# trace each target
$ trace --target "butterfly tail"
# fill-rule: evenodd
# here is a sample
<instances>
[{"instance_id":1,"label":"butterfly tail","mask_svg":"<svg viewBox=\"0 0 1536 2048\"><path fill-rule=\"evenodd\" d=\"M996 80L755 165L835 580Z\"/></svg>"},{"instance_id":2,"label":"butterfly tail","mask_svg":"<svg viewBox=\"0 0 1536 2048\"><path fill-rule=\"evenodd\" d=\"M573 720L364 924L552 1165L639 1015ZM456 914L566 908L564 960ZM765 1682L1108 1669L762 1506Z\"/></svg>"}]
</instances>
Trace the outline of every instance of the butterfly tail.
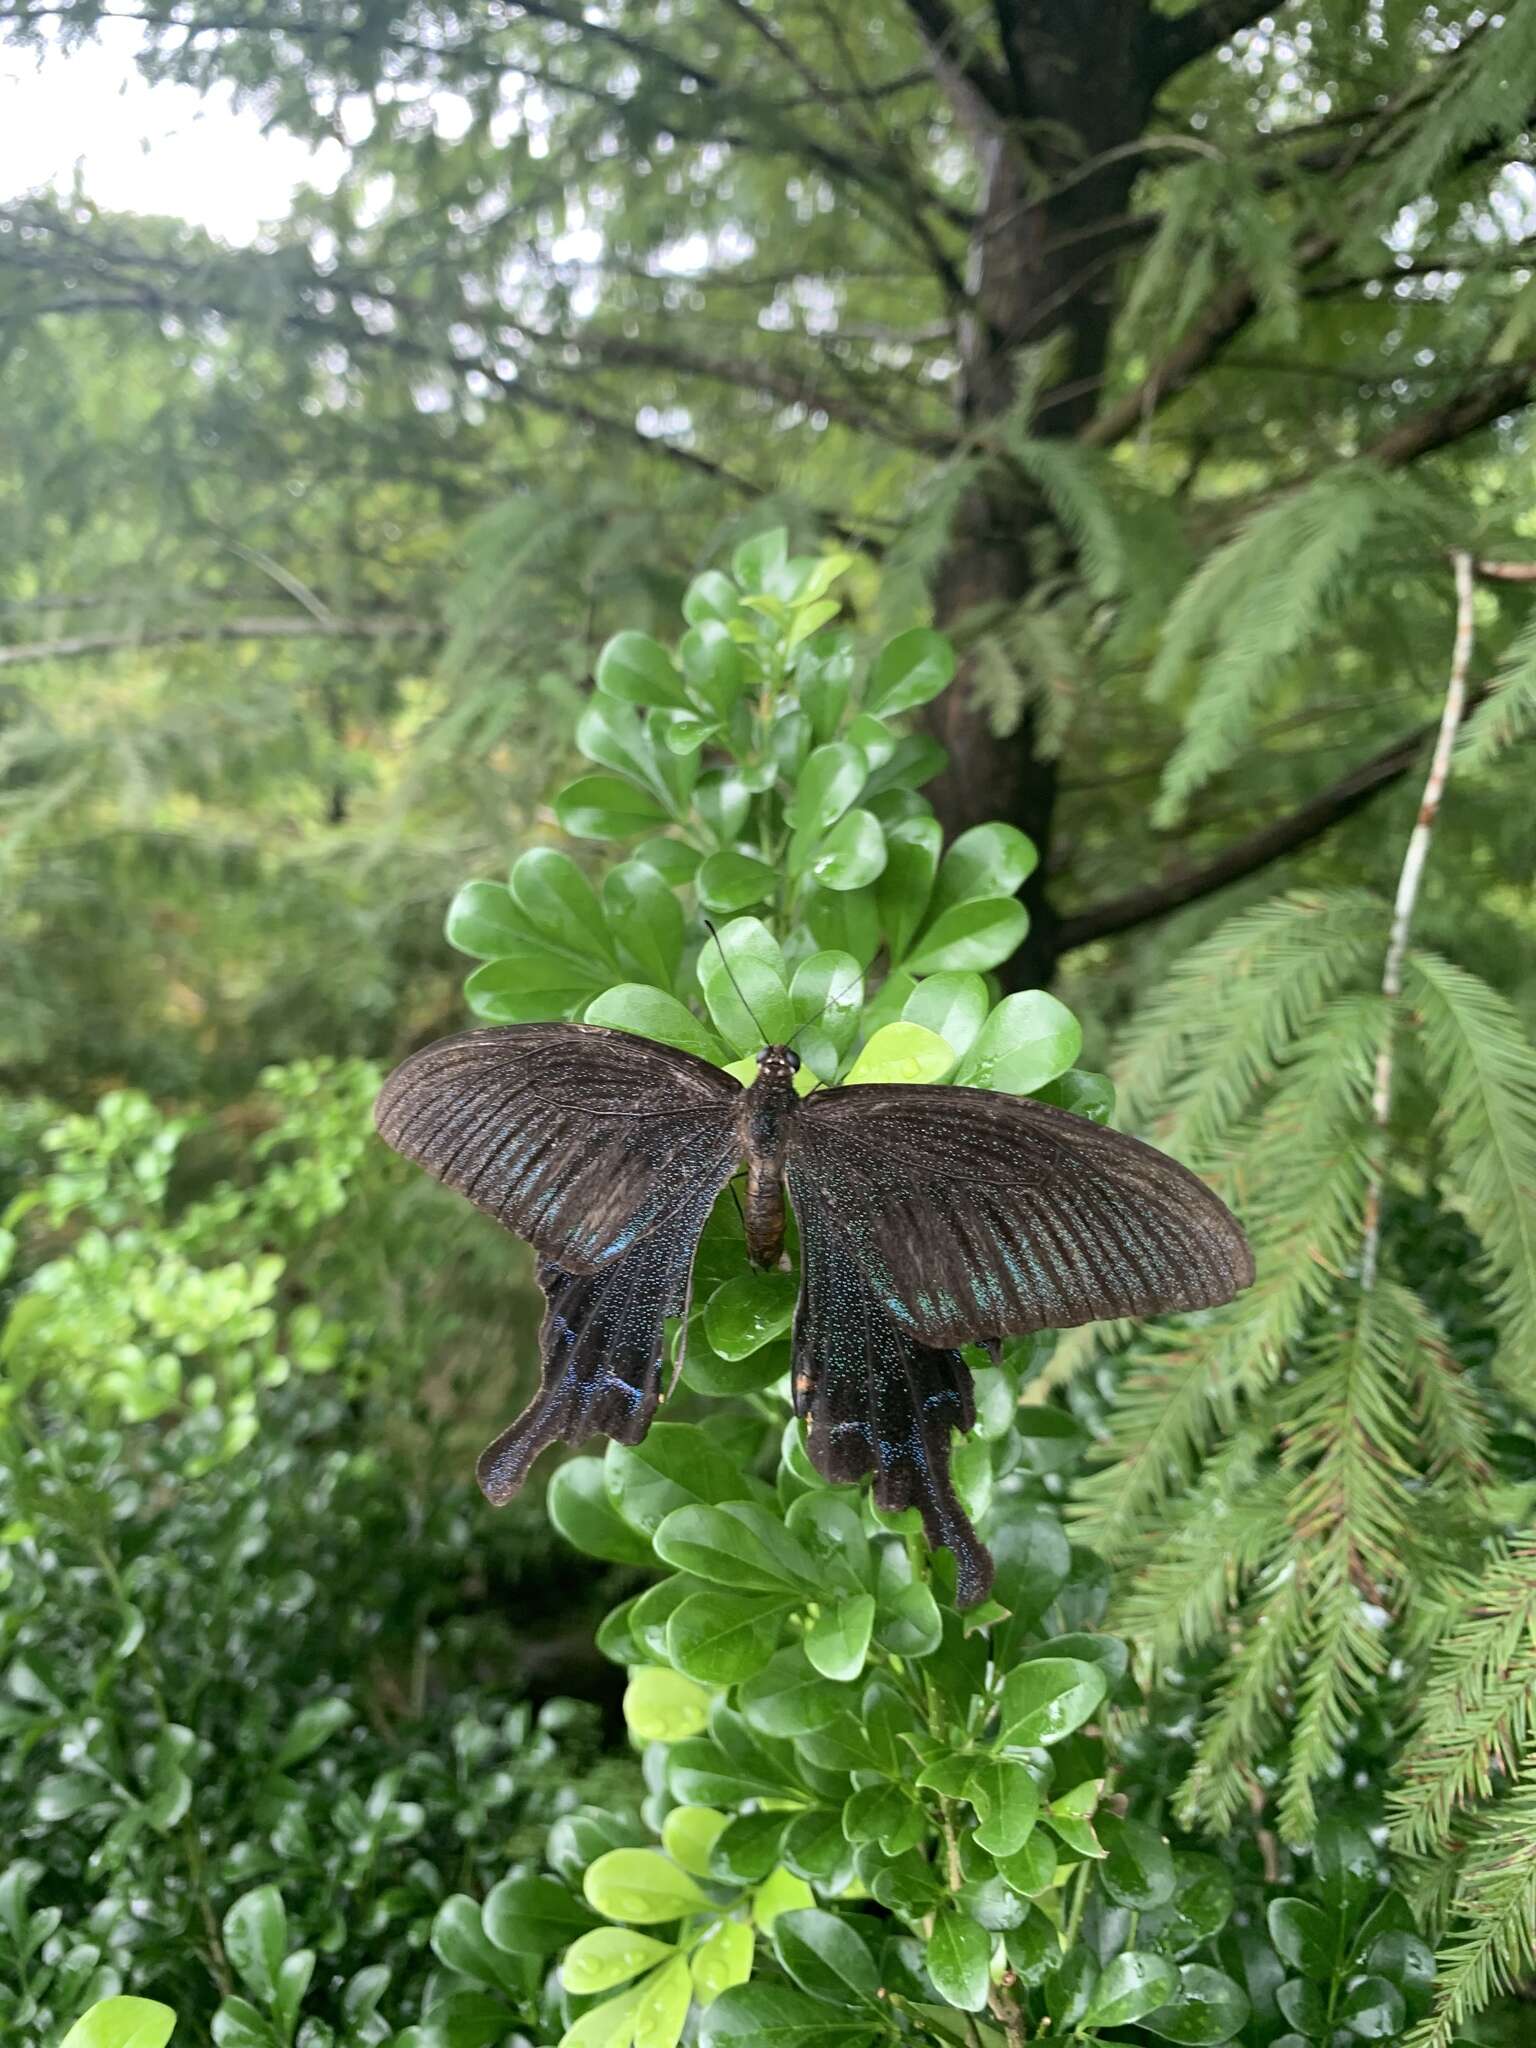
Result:
<instances>
[{"instance_id":1,"label":"butterfly tail","mask_svg":"<svg viewBox=\"0 0 1536 2048\"><path fill-rule=\"evenodd\" d=\"M959 1350L926 1347L897 1325L878 1302L854 1264L822 1230L807 1232L802 1208L802 1242L806 1265L805 1290L795 1326L793 1385L796 1411L807 1424L807 1451L817 1470L832 1483L854 1483L873 1472L875 1504L889 1513L917 1507L930 1548L948 1547L956 1558L958 1603L965 1608L984 1600L992 1585L994 1563L956 1497L950 1469L952 1430L967 1431L975 1424L972 1378Z\"/></svg>"},{"instance_id":2,"label":"butterfly tail","mask_svg":"<svg viewBox=\"0 0 1536 2048\"><path fill-rule=\"evenodd\" d=\"M598 1434L629 1445L644 1438L660 1400L660 1375L667 1316L679 1313L687 1300L692 1263L715 1193L713 1184L697 1187L680 1217L641 1238L628 1252L593 1271L571 1273L546 1260L537 1273L548 1304L540 1334L541 1386L525 1412L482 1453L475 1467L481 1490L493 1505L503 1505L518 1492L539 1452L556 1442L578 1445Z\"/></svg>"}]
</instances>

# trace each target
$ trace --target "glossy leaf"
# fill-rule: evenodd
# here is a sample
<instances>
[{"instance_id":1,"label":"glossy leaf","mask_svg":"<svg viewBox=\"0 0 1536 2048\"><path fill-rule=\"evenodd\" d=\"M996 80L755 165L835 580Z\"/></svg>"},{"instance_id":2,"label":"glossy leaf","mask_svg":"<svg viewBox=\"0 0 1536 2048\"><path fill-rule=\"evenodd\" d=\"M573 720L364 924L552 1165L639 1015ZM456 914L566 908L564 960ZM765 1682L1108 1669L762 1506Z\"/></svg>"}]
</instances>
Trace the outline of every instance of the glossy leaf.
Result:
<instances>
[{"instance_id":1,"label":"glossy leaf","mask_svg":"<svg viewBox=\"0 0 1536 2048\"><path fill-rule=\"evenodd\" d=\"M696 885L701 903L711 911L732 914L772 900L780 886L780 875L762 860L731 849L725 849L707 856L697 871Z\"/></svg>"},{"instance_id":2,"label":"glossy leaf","mask_svg":"<svg viewBox=\"0 0 1536 2048\"><path fill-rule=\"evenodd\" d=\"M680 677L665 650L650 636L630 629L615 634L601 649L593 673L597 686L604 694L631 703L649 706L685 707L688 701Z\"/></svg>"},{"instance_id":3,"label":"glossy leaf","mask_svg":"<svg viewBox=\"0 0 1536 2048\"><path fill-rule=\"evenodd\" d=\"M782 952L765 925L753 918L737 917L707 940L699 955L697 975L710 1015L725 1042L737 1053L754 1053L765 1043L784 1043L792 1033L794 1022Z\"/></svg>"},{"instance_id":4,"label":"glossy leaf","mask_svg":"<svg viewBox=\"0 0 1536 2048\"><path fill-rule=\"evenodd\" d=\"M1173 1896L1176 1881L1172 1853L1164 1838L1146 1823L1108 1813L1101 1816L1095 1829L1105 1852L1099 1878L1110 1897L1133 1911L1144 1912L1160 1906Z\"/></svg>"},{"instance_id":5,"label":"glossy leaf","mask_svg":"<svg viewBox=\"0 0 1536 2048\"><path fill-rule=\"evenodd\" d=\"M1090 1718L1104 1698L1107 1687L1104 1673L1099 1667L1070 1659L1040 1658L1010 1671L1003 1685L999 1712L999 1742L1015 1748L1030 1748L1059 1741Z\"/></svg>"},{"instance_id":6,"label":"glossy leaf","mask_svg":"<svg viewBox=\"0 0 1536 2048\"><path fill-rule=\"evenodd\" d=\"M874 715L891 716L929 702L947 686L955 673L955 655L949 640L929 628L914 628L896 636L879 651L872 666L863 707Z\"/></svg>"},{"instance_id":7,"label":"glossy leaf","mask_svg":"<svg viewBox=\"0 0 1536 2048\"><path fill-rule=\"evenodd\" d=\"M937 1913L926 1946L925 1963L936 1990L948 2004L973 2013L986 2009L993 1938L973 1919L952 1907L944 1907Z\"/></svg>"},{"instance_id":8,"label":"glossy leaf","mask_svg":"<svg viewBox=\"0 0 1536 2048\"><path fill-rule=\"evenodd\" d=\"M812 1666L827 1680L848 1682L862 1673L870 1642L875 1614L875 1598L864 1592L825 1603L805 1635L805 1653Z\"/></svg>"},{"instance_id":9,"label":"glossy leaf","mask_svg":"<svg viewBox=\"0 0 1536 2048\"><path fill-rule=\"evenodd\" d=\"M754 1939L751 1927L743 1921L732 1919L719 1922L692 1951L690 1961L696 1999L701 2007L707 2007L724 1992L750 1980L754 1956Z\"/></svg>"},{"instance_id":10,"label":"glossy leaf","mask_svg":"<svg viewBox=\"0 0 1536 2048\"><path fill-rule=\"evenodd\" d=\"M885 1025L870 1038L844 1080L843 1085L932 1083L942 1080L954 1065L954 1053L944 1039L921 1025L903 1022Z\"/></svg>"},{"instance_id":11,"label":"glossy leaf","mask_svg":"<svg viewBox=\"0 0 1536 2048\"><path fill-rule=\"evenodd\" d=\"M713 1292L704 1310L704 1327L711 1347L724 1359L746 1358L790 1329L798 1296L798 1282L794 1275L773 1271L743 1273Z\"/></svg>"},{"instance_id":12,"label":"glossy leaf","mask_svg":"<svg viewBox=\"0 0 1536 2048\"><path fill-rule=\"evenodd\" d=\"M579 1551L611 1562L633 1564L651 1563L650 1544L615 1510L608 1493L602 1459L585 1456L566 1460L551 1476L546 1495L547 1512L556 1529Z\"/></svg>"},{"instance_id":13,"label":"glossy leaf","mask_svg":"<svg viewBox=\"0 0 1536 2048\"><path fill-rule=\"evenodd\" d=\"M658 989L643 983L622 983L605 991L588 1005L584 1013L585 1021L651 1038L723 1065L727 1051L719 1039L682 1002Z\"/></svg>"},{"instance_id":14,"label":"glossy leaf","mask_svg":"<svg viewBox=\"0 0 1536 2048\"><path fill-rule=\"evenodd\" d=\"M801 1989L836 2006L862 2000L875 2002L880 1977L874 1957L862 1938L845 1920L816 1907L781 1913L774 1921L771 1937L773 1952L783 1968Z\"/></svg>"},{"instance_id":15,"label":"glossy leaf","mask_svg":"<svg viewBox=\"0 0 1536 2048\"><path fill-rule=\"evenodd\" d=\"M1144 2016L1139 2024L1160 2038L1192 2048L1213 2048L1234 2038L1248 2022L1249 2001L1239 1986L1228 1976L1203 1964L1184 1964L1179 1971L1179 1990L1169 2001Z\"/></svg>"},{"instance_id":16,"label":"glossy leaf","mask_svg":"<svg viewBox=\"0 0 1536 2048\"><path fill-rule=\"evenodd\" d=\"M776 1518L757 1506L733 1503L717 1507L690 1507L675 1511L662 1522L654 1536L655 1553L672 1566L712 1583L750 1591L789 1592L815 1589L815 1564Z\"/></svg>"},{"instance_id":17,"label":"glossy leaf","mask_svg":"<svg viewBox=\"0 0 1536 2048\"><path fill-rule=\"evenodd\" d=\"M765 1666L776 1649L788 1604L778 1595L708 1589L688 1594L667 1619L665 1640L668 1656L679 1670L705 1684L740 1684Z\"/></svg>"},{"instance_id":18,"label":"glossy leaf","mask_svg":"<svg viewBox=\"0 0 1536 2048\"><path fill-rule=\"evenodd\" d=\"M639 1741L676 1742L701 1733L708 1723L711 1694L704 1686L676 1671L656 1667L640 1666L631 1671L622 1703L626 1724Z\"/></svg>"},{"instance_id":19,"label":"glossy leaf","mask_svg":"<svg viewBox=\"0 0 1536 2048\"><path fill-rule=\"evenodd\" d=\"M585 1873L583 1887L588 1903L606 1919L640 1925L671 1921L701 1909L709 1903L694 1879L658 1851L642 1848L620 1848L600 1856Z\"/></svg>"},{"instance_id":20,"label":"glossy leaf","mask_svg":"<svg viewBox=\"0 0 1536 2048\"><path fill-rule=\"evenodd\" d=\"M986 971L1003 963L1016 949L1029 930L1029 916L1023 905L1011 897L975 899L945 910L926 927L902 963L911 973L926 974L944 971Z\"/></svg>"},{"instance_id":21,"label":"glossy leaf","mask_svg":"<svg viewBox=\"0 0 1536 2048\"><path fill-rule=\"evenodd\" d=\"M509 1954L541 1957L562 1949L593 1926L593 1916L564 1885L544 1875L505 1879L490 1890L482 1910L482 1926L489 1940Z\"/></svg>"},{"instance_id":22,"label":"glossy leaf","mask_svg":"<svg viewBox=\"0 0 1536 2048\"><path fill-rule=\"evenodd\" d=\"M567 1991L584 1996L614 1988L635 1978L642 1972L669 1959L675 1952L673 1946L626 1927L602 1926L577 1937L561 1959L560 1974Z\"/></svg>"},{"instance_id":23,"label":"glossy leaf","mask_svg":"<svg viewBox=\"0 0 1536 2048\"><path fill-rule=\"evenodd\" d=\"M166 2048L177 2022L173 2009L157 2001L131 1996L113 1996L95 2003L68 2031L59 2048Z\"/></svg>"},{"instance_id":24,"label":"glossy leaf","mask_svg":"<svg viewBox=\"0 0 1536 2048\"><path fill-rule=\"evenodd\" d=\"M1032 990L1008 996L994 1008L964 1057L955 1076L957 1084L1027 1094L1045 1085L1071 1067L1081 1049L1082 1029L1070 1011L1046 991Z\"/></svg>"},{"instance_id":25,"label":"glossy leaf","mask_svg":"<svg viewBox=\"0 0 1536 2048\"><path fill-rule=\"evenodd\" d=\"M668 821L669 811L650 793L611 775L595 775L580 778L560 791L555 800L555 812L563 828L574 836L598 839L621 839L638 835Z\"/></svg>"},{"instance_id":26,"label":"glossy leaf","mask_svg":"<svg viewBox=\"0 0 1536 2048\"><path fill-rule=\"evenodd\" d=\"M878 821L866 810L856 807L847 811L822 839L810 863L810 872L821 887L844 892L869 885L879 877L886 864L885 839Z\"/></svg>"}]
</instances>

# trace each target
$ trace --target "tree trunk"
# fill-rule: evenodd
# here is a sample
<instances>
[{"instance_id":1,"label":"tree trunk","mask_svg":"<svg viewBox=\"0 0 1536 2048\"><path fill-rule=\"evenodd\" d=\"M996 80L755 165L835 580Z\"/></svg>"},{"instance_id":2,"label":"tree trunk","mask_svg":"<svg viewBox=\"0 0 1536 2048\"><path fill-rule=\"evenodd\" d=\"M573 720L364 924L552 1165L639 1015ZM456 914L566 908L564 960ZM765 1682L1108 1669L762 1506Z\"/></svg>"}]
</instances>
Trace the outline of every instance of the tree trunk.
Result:
<instances>
[{"instance_id":1,"label":"tree trunk","mask_svg":"<svg viewBox=\"0 0 1536 2048\"><path fill-rule=\"evenodd\" d=\"M969 303L960 334L959 418L967 433L981 438L1015 406L1027 355L1054 334L1060 354L1058 382L1070 390L1029 432L1070 437L1095 410L1113 316L1114 270L1099 267L1125 209L1138 165L1129 151L1084 174L1084 166L1140 138L1156 91L1145 0L1009 0L996 9L1009 43L1007 72L988 78L955 72L940 51L934 61L982 165L981 203L968 266ZM1041 863L1024 891L1032 919L1030 935L1003 975L1014 986L1043 985L1055 969L1059 920L1050 901L1047 874L1057 790L1057 764L1040 752L1039 720L1027 707L1015 732L999 739L973 689L966 640L1028 599L1048 512L1004 453L982 459L956 513L935 588L936 615L962 645L960 681L928 710L928 730L949 750L949 767L929 791L948 836L990 818L1006 818L1037 842Z\"/></svg>"}]
</instances>

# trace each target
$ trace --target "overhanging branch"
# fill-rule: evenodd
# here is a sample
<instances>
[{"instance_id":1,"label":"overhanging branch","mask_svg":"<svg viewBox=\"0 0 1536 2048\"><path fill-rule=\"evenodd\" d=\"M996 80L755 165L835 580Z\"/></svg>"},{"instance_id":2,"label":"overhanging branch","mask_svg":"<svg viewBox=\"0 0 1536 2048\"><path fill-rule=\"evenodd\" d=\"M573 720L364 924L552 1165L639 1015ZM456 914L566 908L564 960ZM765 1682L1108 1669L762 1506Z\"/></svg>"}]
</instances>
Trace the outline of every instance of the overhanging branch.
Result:
<instances>
[{"instance_id":1,"label":"overhanging branch","mask_svg":"<svg viewBox=\"0 0 1536 2048\"><path fill-rule=\"evenodd\" d=\"M332 618L325 622L311 615L236 618L224 620L186 621L167 626L67 636L53 640L0 647L0 668L173 644L267 639L431 637L441 630L431 621L414 617L384 614L354 618Z\"/></svg>"},{"instance_id":2,"label":"overhanging branch","mask_svg":"<svg viewBox=\"0 0 1536 2048\"><path fill-rule=\"evenodd\" d=\"M1388 746L1286 816L1242 837L1206 864L1155 883L1144 885L1062 918L1057 949L1061 954L1136 928L1215 893L1310 844L1397 782L1413 768L1437 727L1424 724ZM1468 694L1468 712L1489 695L1489 684Z\"/></svg>"}]
</instances>

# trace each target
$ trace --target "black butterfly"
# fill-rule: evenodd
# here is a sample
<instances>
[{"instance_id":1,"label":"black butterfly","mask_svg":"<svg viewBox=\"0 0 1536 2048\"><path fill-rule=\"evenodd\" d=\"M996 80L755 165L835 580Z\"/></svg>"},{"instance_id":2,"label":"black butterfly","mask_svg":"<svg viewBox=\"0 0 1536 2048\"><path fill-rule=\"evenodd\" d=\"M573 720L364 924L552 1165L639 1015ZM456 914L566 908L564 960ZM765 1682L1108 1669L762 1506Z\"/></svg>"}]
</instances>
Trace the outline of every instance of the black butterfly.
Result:
<instances>
[{"instance_id":1,"label":"black butterfly","mask_svg":"<svg viewBox=\"0 0 1536 2048\"><path fill-rule=\"evenodd\" d=\"M529 1407L482 1455L476 1471L487 1498L499 1505L516 1493L541 1448L602 1433L630 1445L644 1437L659 1400L665 1317L687 1313L693 1256L717 1195L745 1157L747 1250L759 1267L775 1264L783 1246L785 1185L801 1236L802 1286L793 1332L793 1398L815 1467L833 1483L875 1474L874 1499L886 1511L917 1505L929 1543L955 1552L960 1603L973 1605L989 1591L993 1564L957 1500L949 1473L951 1433L974 1425L972 1379L959 1347L1032 1331L1224 1303L1253 1279L1252 1255L1236 1218L1193 1174L1146 1144L1030 1099L964 1087L873 1085L796 1096L797 1055L787 1045L766 1046L750 1088L695 1055L622 1032L564 1021L471 1030L422 1049L393 1073L379 1097L375 1120L385 1141L535 1245L548 1308L541 1332L542 1386Z\"/></svg>"}]
</instances>

